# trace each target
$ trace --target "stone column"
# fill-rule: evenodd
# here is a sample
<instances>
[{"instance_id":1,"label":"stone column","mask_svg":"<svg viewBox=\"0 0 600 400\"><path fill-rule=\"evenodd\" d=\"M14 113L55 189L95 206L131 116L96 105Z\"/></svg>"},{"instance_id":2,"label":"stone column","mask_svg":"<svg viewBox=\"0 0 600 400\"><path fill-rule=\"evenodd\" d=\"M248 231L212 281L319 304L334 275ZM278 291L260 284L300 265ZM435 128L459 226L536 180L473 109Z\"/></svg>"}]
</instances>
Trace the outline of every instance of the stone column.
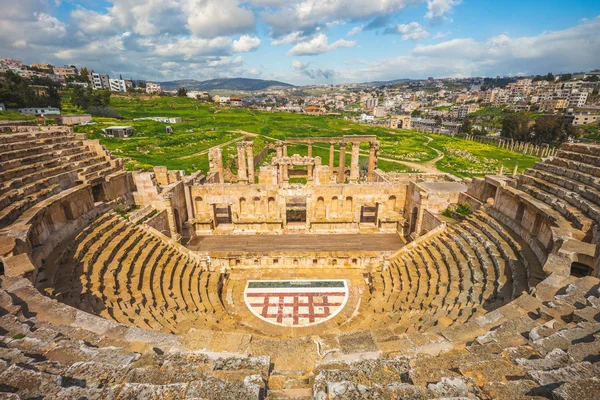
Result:
<instances>
[{"instance_id":1,"label":"stone column","mask_svg":"<svg viewBox=\"0 0 600 400\"><path fill-rule=\"evenodd\" d=\"M238 182L243 183L247 183L248 181L246 165L246 150L245 152L246 142L237 142L238 168Z\"/></svg>"},{"instance_id":2,"label":"stone column","mask_svg":"<svg viewBox=\"0 0 600 400\"><path fill-rule=\"evenodd\" d=\"M287 143L285 142L283 142L283 156L286 157L288 156L287 145Z\"/></svg>"},{"instance_id":3,"label":"stone column","mask_svg":"<svg viewBox=\"0 0 600 400\"><path fill-rule=\"evenodd\" d=\"M377 167L377 163L379 152L379 145L380 145L378 141L370 142L370 146L368 164L368 169L367 182L374 182L374 171Z\"/></svg>"},{"instance_id":4,"label":"stone column","mask_svg":"<svg viewBox=\"0 0 600 400\"><path fill-rule=\"evenodd\" d=\"M289 164L289 160L286 160L281 163L282 169L282 179L283 183L289 183L289 177L288 172Z\"/></svg>"},{"instance_id":5,"label":"stone column","mask_svg":"<svg viewBox=\"0 0 600 400\"><path fill-rule=\"evenodd\" d=\"M278 141L275 146L276 146L276 157L280 160L283 156L283 149L284 143L280 141ZM283 167L281 163L277 164L277 166L278 171L277 172L277 183L279 184L283 183Z\"/></svg>"},{"instance_id":6,"label":"stone column","mask_svg":"<svg viewBox=\"0 0 600 400\"><path fill-rule=\"evenodd\" d=\"M360 142L351 142L351 157L350 172L349 183L358 183L359 175L359 156Z\"/></svg>"},{"instance_id":7,"label":"stone column","mask_svg":"<svg viewBox=\"0 0 600 400\"><path fill-rule=\"evenodd\" d=\"M254 184L255 182L254 160L253 151L253 142L247 142L246 151L247 149L247 159L248 179L250 184Z\"/></svg>"},{"instance_id":8,"label":"stone column","mask_svg":"<svg viewBox=\"0 0 600 400\"><path fill-rule=\"evenodd\" d=\"M334 160L335 156L334 149L335 143L333 142L330 143L329 160L329 168L332 174L334 167Z\"/></svg>"},{"instance_id":9,"label":"stone column","mask_svg":"<svg viewBox=\"0 0 600 400\"><path fill-rule=\"evenodd\" d=\"M310 162L307 168L308 172L308 177L311 178L312 178L313 172L313 164L311 163ZM308 157L312 158L312 150L313 150L312 146L312 142L309 142L308 145Z\"/></svg>"},{"instance_id":10,"label":"stone column","mask_svg":"<svg viewBox=\"0 0 600 400\"><path fill-rule=\"evenodd\" d=\"M347 143L343 142L340 142L340 153L339 158L338 173L338 177L337 182L340 183L345 183L345 159L346 147Z\"/></svg>"},{"instance_id":11,"label":"stone column","mask_svg":"<svg viewBox=\"0 0 600 400\"><path fill-rule=\"evenodd\" d=\"M224 173L222 157L222 152L221 148L217 147L209 149L209 164L210 172L218 175L218 179L219 183L224 183Z\"/></svg>"}]
</instances>

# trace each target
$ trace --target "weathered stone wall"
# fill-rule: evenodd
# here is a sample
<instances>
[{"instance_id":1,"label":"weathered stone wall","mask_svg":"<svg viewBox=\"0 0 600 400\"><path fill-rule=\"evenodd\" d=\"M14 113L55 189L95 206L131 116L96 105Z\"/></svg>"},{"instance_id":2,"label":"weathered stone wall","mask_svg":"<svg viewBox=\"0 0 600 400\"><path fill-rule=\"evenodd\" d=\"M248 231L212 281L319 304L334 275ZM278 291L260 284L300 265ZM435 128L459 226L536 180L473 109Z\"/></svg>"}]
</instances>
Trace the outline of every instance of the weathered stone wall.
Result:
<instances>
[{"instance_id":1,"label":"weathered stone wall","mask_svg":"<svg viewBox=\"0 0 600 400\"><path fill-rule=\"evenodd\" d=\"M148 219L145 223L146 226L156 229L159 232L165 235L165 236L172 237L170 228L169 221L166 210L161 210Z\"/></svg>"}]
</instances>

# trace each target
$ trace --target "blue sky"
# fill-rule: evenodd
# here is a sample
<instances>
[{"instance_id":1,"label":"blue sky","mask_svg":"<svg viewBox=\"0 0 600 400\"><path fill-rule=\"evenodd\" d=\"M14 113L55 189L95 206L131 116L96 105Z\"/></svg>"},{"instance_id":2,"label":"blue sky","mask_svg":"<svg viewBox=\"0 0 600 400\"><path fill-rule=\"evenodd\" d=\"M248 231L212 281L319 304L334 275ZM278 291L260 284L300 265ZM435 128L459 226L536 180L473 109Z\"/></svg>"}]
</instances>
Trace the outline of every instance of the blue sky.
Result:
<instances>
[{"instance_id":1,"label":"blue sky","mask_svg":"<svg viewBox=\"0 0 600 400\"><path fill-rule=\"evenodd\" d=\"M0 57L18 58L27 63L40 62L86 66L97 71L130 78L162 81L177 79L206 79L238 76L280 80L296 84L342 83L405 78L482 76L572 72L600 68L600 0L571 1L405 0L144 0L95 1L91 0L0 0Z\"/></svg>"}]
</instances>

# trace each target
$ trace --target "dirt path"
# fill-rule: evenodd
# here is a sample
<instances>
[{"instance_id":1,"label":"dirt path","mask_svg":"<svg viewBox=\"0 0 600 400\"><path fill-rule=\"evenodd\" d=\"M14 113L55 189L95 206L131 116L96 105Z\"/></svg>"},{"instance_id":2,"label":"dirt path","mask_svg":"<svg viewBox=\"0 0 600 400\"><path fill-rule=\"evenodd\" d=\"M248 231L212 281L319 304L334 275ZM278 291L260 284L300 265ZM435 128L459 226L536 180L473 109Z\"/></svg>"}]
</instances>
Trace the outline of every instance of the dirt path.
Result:
<instances>
[{"instance_id":1,"label":"dirt path","mask_svg":"<svg viewBox=\"0 0 600 400\"><path fill-rule=\"evenodd\" d=\"M398 160L393 158L379 156L379 160L383 160L387 162L390 162L402 165L414 170L420 171L426 173L443 173L442 171L438 170L436 166L435 167L436 162L444 158L444 153L428 145L433 139L433 138L426 136L428 140L424 145L429 148L436 152L437 157L431 160L422 163L405 161ZM361 151L358 153L362 156L368 156L369 152ZM335 153L339 153L339 149L334 149Z\"/></svg>"},{"instance_id":2,"label":"dirt path","mask_svg":"<svg viewBox=\"0 0 600 400\"><path fill-rule=\"evenodd\" d=\"M176 159L182 160L191 158L203 155L208 153L212 148L223 147L224 147L232 143L240 141L244 139L244 136L239 136L241 137L236 137L236 138L223 143L220 143L207 149L190 155L179 157Z\"/></svg>"},{"instance_id":3,"label":"dirt path","mask_svg":"<svg viewBox=\"0 0 600 400\"><path fill-rule=\"evenodd\" d=\"M379 159L388 162L399 164L414 170L420 171L426 173L442 173L442 171L438 170L435 165L438 161L444 158L444 153L428 145L434 139L425 135L427 141L424 145L434 151L437 155L437 157L431 160L422 163L403 161L387 157L379 157ZM260 135L242 130L233 130L228 132L243 134L244 136L241 136L227 142L219 144L208 149L191 155L181 157L178 159L185 159L207 154L211 148L218 147L223 147L235 142L242 140L246 136L256 137ZM362 151L358 153L362 156L369 156L367 152ZM280 140L275 138L264 135L261 135L265 138L275 140ZM339 149L335 149L335 153L339 153Z\"/></svg>"}]
</instances>

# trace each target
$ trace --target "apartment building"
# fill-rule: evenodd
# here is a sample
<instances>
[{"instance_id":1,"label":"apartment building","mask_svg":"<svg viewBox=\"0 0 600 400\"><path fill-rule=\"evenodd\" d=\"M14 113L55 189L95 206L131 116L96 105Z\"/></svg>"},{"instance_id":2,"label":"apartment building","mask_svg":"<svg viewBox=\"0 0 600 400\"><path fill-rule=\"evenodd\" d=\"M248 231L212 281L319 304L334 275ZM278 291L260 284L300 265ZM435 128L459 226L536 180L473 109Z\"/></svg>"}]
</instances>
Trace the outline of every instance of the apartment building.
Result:
<instances>
[{"instance_id":1,"label":"apartment building","mask_svg":"<svg viewBox=\"0 0 600 400\"><path fill-rule=\"evenodd\" d=\"M586 104L588 96L588 92L581 92L577 90L573 90L572 92L568 94L568 103L569 107L582 107Z\"/></svg>"},{"instance_id":2,"label":"apartment building","mask_svg":"<svg viewBox=\"0 0 600 400\"><path fill-rule=\"evenodd\" d=\"M126 92L127 90L125 80L121 79L109 79L109 87L111 91L116 92Z\"/></svg>"},{"instance_id":3,"label":"apartment building","mask_svg":"<svg viewBox=\"0 0 600 400\"><path fill-rule=\"evenodd\" d=\"M572 124L576 126L586 125L591 124L598 122L600 122L600 114L584 113L575 113L577 114L573 114L573 119Z\"/></svg>"},{"instance_id":4,"label":"apartment building","mask_svg":"<svg viewBox=\"0 0 600 400\"><path fill-rule=\"evenodd\" d=\"M103 74L93 73L91 74L92 82L92 88L95 90L110 89L110 79L109 75Z\"/></svg>"},{"instance_id":5,"label":"apartment building","mask_svg":"<svg viewBox=\"0 0 600 400\"><path fill-rule=\"evenodd\" d=\"M74 76L78 74L78 70L75 66L71 65L72 66L54 67L53 70L55 75L58 75L66 77L70 76Z\"/></svg>"},{"instance_id":6,"label":"apartment building","mask_svg":"<svg viewBox=\"0 0 600 400\"><path fill-rule=\"evenodd\" d=\"M146 93L153 94L158 94L162 92L162 90L160 84L151 82L147 82L146 85Z\"/></svg>"},{"instance_id":7,"label":"apartment building","mask_svg":"<svg viewBox=\"0 0 600 400\"><path fill-rule=\"evenodd\" d=\"M540 102L539 111L553 113L559 110L562 110L567 108L568 104L567 100L563 99L553 99L551 100L543 100Z\"/></svg>"}]
</instances>

